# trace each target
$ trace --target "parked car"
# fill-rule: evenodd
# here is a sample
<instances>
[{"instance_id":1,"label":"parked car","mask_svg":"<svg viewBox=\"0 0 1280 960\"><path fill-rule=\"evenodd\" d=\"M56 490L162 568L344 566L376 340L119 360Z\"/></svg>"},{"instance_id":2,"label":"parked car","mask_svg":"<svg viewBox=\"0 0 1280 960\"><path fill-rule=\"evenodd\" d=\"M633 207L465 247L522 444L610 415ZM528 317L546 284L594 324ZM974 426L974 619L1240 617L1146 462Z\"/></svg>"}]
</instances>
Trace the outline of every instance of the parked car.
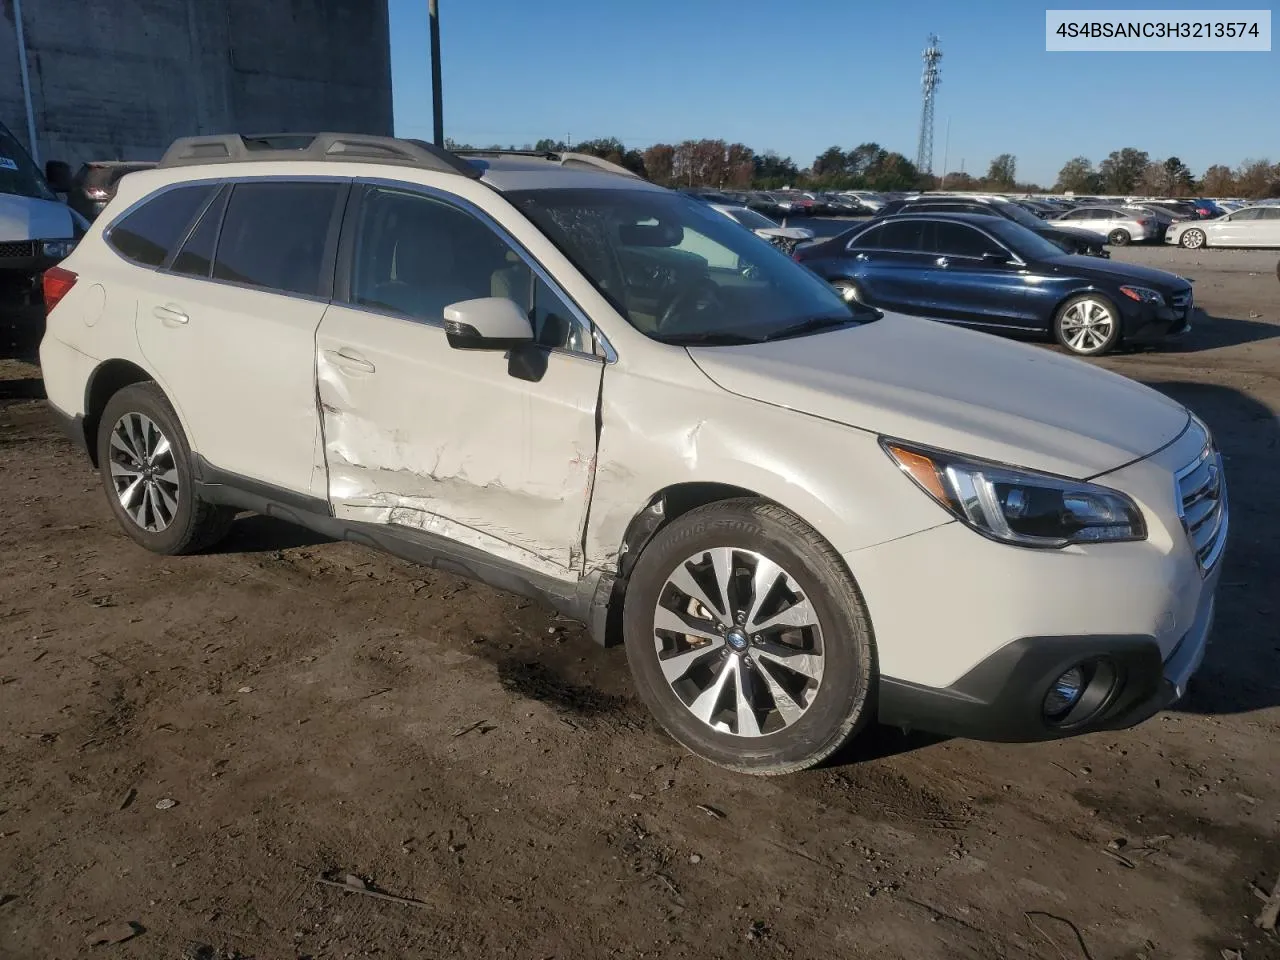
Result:
<instances>
[{"instance_id":1,"label":"parked car","mask_svg":"<svg viewBox=\"0 0 1280 960\"><path fill-rule=\"evenodd\" d=\"M808 228L790 227L783 227L758 212L739 205L711 204L712 208L748 229L788 254L792 252L798 243L813 239L814 231Z\"/></svg>"},{"instance_id":2,"label":"parked car","mask_svg":"<svg viewBox=\"0 0 1280 960\"><path fill-rule=\"evenodd\" d=\"M1052 223L1082 227L1105 236L1108 243L1114 246L1123 246L1136 241L1157 240L1161 238L1162 227L1155 214L1142 208L1115 206L1084 206L1056 216Z\"/></svg>"},{"instance_id":3,"label":"parked car","mask_svg":"<svg viewBox=\"0 0 1280 960\"><path fill-rule=\"evenodd\" d=\"M1203 199L1196 199L1191 202L1194 206L1198 215L1203 219L1215 219L1220 217L1229 212L1211 200Z\"/></svg>"},{"instance_id":4,"label":"parked car","mask_svg":"<svg viewBox=\"0 0 1280 960\"><path fill-rule=\"evenodd\" d=\"M1180 245L1189 249L1197 249L1208 246L1215 247L1265 248L1280 247L1280 206L1255 206L1246 207L1213 220L1190 221L1173 224L1165 236L1165 242Z\"/></svg>"},{"instance_id":5,"label":"parked car","mask_svg":"<svg viewBox=\"0 0 1280 960\"><path fill-rule=\"evenodd\" d=\"M875 307L995 331L1049 334L1070 352L1088 357L1106 353L1121 344L1159 339L1189 330L1193 306L1191 284L1174 274L1139 266L1068 255L1033 231L1006 219L989 215L912 214L878 219L831 239L799 248L794 257L830 282L846 297Z\"/></svg>"},{"instance_id":6,"label":"parked car","mask_svg":"<svg viewBox=\"0 0 1280 960\"><path fill-rule=\"evenodd\" d=\"M844 191L845 195L853 197L866 208L873 213L878 211L888 202L888 198L881 194L873 191L859 190L853 190L849 191Z\"/></svg>"},{"instance_id":7,"label":"parked car","mask_svg":"<svg viewBox=\"0 0 1280 960\"><path fill-rule=\"evenodd\" d=\"M95 161L81 166L72 181L67 199L68 205L89 221L94 220L101 212L114 194L119 181L126 174L155 167L155 163L136 161Z\"/></svg>"},{"instance_id":8,"label":"parked car","mask_svg":"<svg viewBox=\"0 0 1280 960\"><path fill-rule=\"evenodd\" d=\"M1228 526L1222 460L1208 430L1181 405L1129 379L1044 350L844 302L828 284L707 206L590 156L452 153L419 141L323 134L281 150L228 135L177 141L156 169L130 175L72 255L44 276L50 314L40 353L49 403L95 464L110 508L127 536L160 555L209 549L246 508L541 598L585 622L600 641L622 638L638 694L675 740L734 771L779 775L821 762L871 720L996 740L1041 740L1135 725L1180 697L1204 656ZM1053 248L995 219L995 231L1050 257Z\"/></svg>"},{"instance_id":9,"label":"parked car","mask_svg":"<svg viewBox=\"0 0 1280 960\"><path fill-rule=\"evenodd\" d=\"M1139 207L1152 212L1165 223L1171 223L1189 220L1200 219L1194 206L1176 201L1135 201L1131 206Z\"/></svg>"},{"instance_id":10,"label":"parked car","mask_svg":"<svg viewBox=\"0 0 1280 960\"><path fill-rule=\"evenodd\" d=\"M997 215L1013 221L1035 232L1056 245L1064 252L1107 258L1109 254L1105 248L1106 237L1094 231L1043 221L1015 204L1000 199L966 196L929 195L887 203L875 216L881 217L906 213L968 213Z\"/></svg>"},{"instance_id":11,"label":"parked car","mask_svg":"<svg viewBox=\"0 0 1280 960\"><path fill-rule=\"evenodd\" d=\"M68 190L70 177L66 164L50 161L43 173L8 129L0 123L0 306L37 306L40 293L39 278L44 270L60 261L71 251L87 224L58 199L56 190Z\"/></svg>"}]
</instances>

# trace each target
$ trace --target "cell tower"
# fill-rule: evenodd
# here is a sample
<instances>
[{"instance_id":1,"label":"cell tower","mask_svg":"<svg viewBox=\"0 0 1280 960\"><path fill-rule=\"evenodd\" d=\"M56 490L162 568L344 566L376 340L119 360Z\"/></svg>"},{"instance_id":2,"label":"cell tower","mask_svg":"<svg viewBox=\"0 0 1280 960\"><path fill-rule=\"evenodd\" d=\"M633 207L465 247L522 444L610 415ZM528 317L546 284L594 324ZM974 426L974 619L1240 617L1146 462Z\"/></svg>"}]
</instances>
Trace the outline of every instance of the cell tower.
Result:
<instances>
[{"instance_id":1,"label":"cell tower","mask_svg":"<svg viewBox=\"0 0 1280 960\"><path fill-rule=\"evenodd\" d=\"M940 74L940 61L943 55L939 45L939 37L930 33L928 40L928 46L923 52L922 57L924 64L922 76L922 108L916 165L920 173L932 174L935 105L937 88L941 81Z\"/></svg>"}]
</instances>

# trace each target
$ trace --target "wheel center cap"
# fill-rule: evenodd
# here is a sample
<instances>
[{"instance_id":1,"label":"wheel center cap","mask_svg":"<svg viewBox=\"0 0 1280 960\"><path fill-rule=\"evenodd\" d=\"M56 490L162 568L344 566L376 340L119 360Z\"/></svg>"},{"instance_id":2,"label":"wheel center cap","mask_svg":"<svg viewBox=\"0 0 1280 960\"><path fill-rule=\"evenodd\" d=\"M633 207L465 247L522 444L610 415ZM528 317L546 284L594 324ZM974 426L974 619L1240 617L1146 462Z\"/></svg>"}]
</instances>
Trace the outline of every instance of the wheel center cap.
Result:
<instances>
[{"instance_id":1,"label":"wheel center cap","mask_svg":"<svg viewBox=\"0 0 1280 960\"><path fill-rule=\"evenodd\" d=\"M740 652L748 648L748 640L746 634L741 630L737 628L732 628L726 634L725 639L730 648L736 651Z\"/></svg>"}]
</instances>

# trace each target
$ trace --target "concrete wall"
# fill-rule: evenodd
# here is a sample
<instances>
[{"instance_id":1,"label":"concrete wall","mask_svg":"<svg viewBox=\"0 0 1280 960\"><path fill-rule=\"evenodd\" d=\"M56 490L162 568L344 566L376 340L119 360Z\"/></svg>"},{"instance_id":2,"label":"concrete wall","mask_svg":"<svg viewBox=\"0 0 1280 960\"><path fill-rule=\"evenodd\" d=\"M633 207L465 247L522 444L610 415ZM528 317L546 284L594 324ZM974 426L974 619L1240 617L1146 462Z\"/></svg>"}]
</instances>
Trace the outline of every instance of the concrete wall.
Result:
<instances>
[{"instance_id":1,"label":"concrete wall","mask_svg":"<svg viewBox=\"0 0 1280 960\"><path fill-rule=\"evenodd\" d=\"M156 159L174 138L193 134L339 131L382 134L393 133L388 18L385 0L21 0L40 160L63 159L75 165L90 159ZM0 119L24 145L28 138L18 62L13 0L0 0Z\"/></svg>"}]
</instances>

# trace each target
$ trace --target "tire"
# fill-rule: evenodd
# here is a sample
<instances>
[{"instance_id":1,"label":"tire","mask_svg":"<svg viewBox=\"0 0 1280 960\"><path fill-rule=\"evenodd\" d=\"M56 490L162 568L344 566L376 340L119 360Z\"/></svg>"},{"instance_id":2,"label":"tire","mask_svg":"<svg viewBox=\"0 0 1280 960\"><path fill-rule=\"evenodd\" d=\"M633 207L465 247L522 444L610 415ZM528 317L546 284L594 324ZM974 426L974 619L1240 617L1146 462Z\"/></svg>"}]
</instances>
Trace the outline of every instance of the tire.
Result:
<instances>
[{"instance_id":1,"label":"tire","mask_svg":"<svg viewBox=\"0 0 1280 960\"><path fill-rule=\"evenodd\" d=\"M830 282L830 284L844 300L853 302L864 303L863 294L855 281L841 278Z\"/></svg>"},{"instance_id":2,"label":"tire","mask_svg":"<svg viewBox=\"0 0 1280 960\"><path fill-rule=\"evenodd\" d=\"M1112 350L1121 339L1122 327L1119 312L1110 301L1097 294L1082 294L1068 299L1060 307L1054 317L1053 334L1058 343L1070 352L1078 356L1099 356Z\"/></svg>"},{"instance_id":3,"label":"tire","mask_svg":"<svg viewBox=\"0 0 1280 960\"><path fill-rule=\"evenodd\" d=\"M1126 246L1133 240L1127 229L1117 228L1108 235L1108 242L1114 246Z\"/></svg>"},{"instance_id":4,"label":"tire","mask_svg":"<svg viewBox=\"0 0 1280 960\"><path fill-rule=\"evenodd\" d=\"M165 555L191 554L209 548L226 535L237 511L206 502L195 497L189 445L171 404L156 384L148 382L129 385L112 396L103 410L96 439L100 474L112 510L125 533L148 550Z\"/></svg>"},{"instance_id":5,"label":"tire","mask_svg":"<svg viewBox=\"0 0 1280 960\"><path fill-rule=\"evenodd\" d=\"M1180 245L1187 249L1200 249L1207 246L1207 237L1203 230L1192 228L1184 231L1179 238Z\"/></svg>"},{"instance_id":6,"label":"tire","mask_svg":"<svg viewBox=\"0 0 1280 960\"><path fill-rule=\"evenodd\" d=\"M692 753L732 771L765 776L786 774L812 767L832 755L870 719L875 657L871 624L860 591L838 554L817 533L785 509L752 497L718 502L690 511L660 530L640 556L629 580L624 607L624 640L637 691L663 728ZM729 608L740 613L726 622L724 593L715 591L717 569L732 569ZM756 606L754 582L741 575L745 570L767 584ZM662 626L664 622L682 629L700 627L704 639ZM748 610L755 605L760 632L752 633ZM745 692L756 709L738 709ZM788 620L801 627L794 630L777 622Z\"/></svg>"}]
</instances>

